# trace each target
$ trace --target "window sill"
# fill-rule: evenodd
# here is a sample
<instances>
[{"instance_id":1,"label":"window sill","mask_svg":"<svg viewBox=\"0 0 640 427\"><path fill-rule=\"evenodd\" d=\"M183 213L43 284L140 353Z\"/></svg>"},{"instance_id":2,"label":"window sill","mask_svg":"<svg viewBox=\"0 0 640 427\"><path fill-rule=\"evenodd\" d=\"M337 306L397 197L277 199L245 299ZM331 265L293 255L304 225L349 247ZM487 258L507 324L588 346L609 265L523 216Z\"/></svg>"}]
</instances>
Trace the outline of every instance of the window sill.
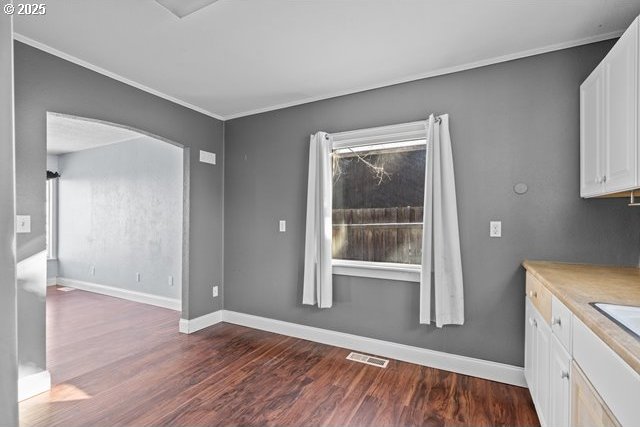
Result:
<instances>
[{"instance_id":1,"label":"window sill","mask_svg":"<svg viewBox=\"0 0 640 427\"><path fill-rule=\"evenodd\" d=\"M371 262L334 259L332 263L333 271L333 275L338 275L364 277L379 279L394 280L410 282L420 282L421 265L389 263L379 262Z\"/></svg>"}]
</instances>

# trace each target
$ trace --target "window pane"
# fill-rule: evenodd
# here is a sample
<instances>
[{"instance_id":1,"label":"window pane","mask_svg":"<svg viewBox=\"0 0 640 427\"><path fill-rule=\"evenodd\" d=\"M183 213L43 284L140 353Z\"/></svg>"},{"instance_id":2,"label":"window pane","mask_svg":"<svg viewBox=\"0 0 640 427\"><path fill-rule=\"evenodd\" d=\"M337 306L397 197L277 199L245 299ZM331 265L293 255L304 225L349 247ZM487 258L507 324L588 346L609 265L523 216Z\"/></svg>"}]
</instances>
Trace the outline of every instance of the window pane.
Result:
<instances>
[{"instance_id":1,"label":"window pane","mask_svg":"<svg viewBox=\"0 0 640 427\"><path fill-rule=\"evenodd\" d=\"M426 158L424 141L406 142L335 150L333 154L333 257L339 259L412 264L420 264L421 256L425 166Z\"/></svg>"}]
</instances>

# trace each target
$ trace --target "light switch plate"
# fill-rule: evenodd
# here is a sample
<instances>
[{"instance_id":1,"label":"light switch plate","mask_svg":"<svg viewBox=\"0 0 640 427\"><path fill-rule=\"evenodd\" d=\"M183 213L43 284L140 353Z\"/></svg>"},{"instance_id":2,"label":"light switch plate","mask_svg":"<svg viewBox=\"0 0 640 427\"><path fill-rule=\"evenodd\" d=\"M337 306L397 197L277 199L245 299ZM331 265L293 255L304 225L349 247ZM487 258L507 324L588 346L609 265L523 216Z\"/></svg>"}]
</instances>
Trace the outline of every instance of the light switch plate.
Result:
<instances>
[{"instance_id":1,"label":"light switch plate","mask_svg":"<svg viewBox=\"0 0 640 427\"><path fill-rule=\"evenodd\" d=\"M30 215L17 215L16 218L16 233L30 233L31 231L31 219Z\"/></svg>"},{"instance_id":2,"label":"light switch plate","mask_svg":"<svg viewBox=\"0 0 640 427\"><path fill-rule=\"evenodd\" d=\"M199 158L200 162L206 163L214 165L216 164L216 154L211 152L203 151L205 150L200 150Z\"/></svg>"},{"instance_id":3,"label":"light switch plate","mask_svg":"<svg viewBox=\"0 0 640 427\"><path fill-rule=\"evenodd\" d=\"M212 291L212 295L215 299L216 296L217 298L219 294L218 291L218 286L213 286Z\"/></svg>"},{"instance_id":4,"label":"light switch plate","mask_svg":"<svg viewBox=\"0 0 640 427\"><path fill-rule=\"evenodd\" d=\"M286 221L284 220L280 220L279 223L279 232L286 232Z\"/></svg>"},{"instance_id":5,"label":"light switch plate","mask_svg":"<svg viewBox=\"0 0 640 427\"><path fill-rule=\"evenodd\" d=\"M497 237L497 238L501 237L501 221L490 221L490 237Z\"/></svg>"}]
</instances>

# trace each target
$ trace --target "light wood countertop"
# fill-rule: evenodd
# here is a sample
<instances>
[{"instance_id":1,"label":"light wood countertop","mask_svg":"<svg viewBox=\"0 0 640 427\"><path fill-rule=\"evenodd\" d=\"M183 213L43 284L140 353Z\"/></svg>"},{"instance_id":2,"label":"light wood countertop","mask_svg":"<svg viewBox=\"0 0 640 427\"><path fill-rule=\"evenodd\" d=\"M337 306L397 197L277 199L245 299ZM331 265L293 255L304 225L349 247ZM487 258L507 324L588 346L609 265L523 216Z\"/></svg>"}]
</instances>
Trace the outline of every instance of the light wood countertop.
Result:
<instances>
[{"instance_id":1,"label":"light wood countertop","mask_svg":"<svg viewBox=\"0 0 640 427\"><path fill-rule=\"evenodd\" d=\"M576 316L638 373L640 374L640 340L590 305L591 302L601 302L627 305L640 306L640 268L561 263L544 261L532 261L526 260L523 264L527 271L533 275Z\"/></svg>"}]
</instances>

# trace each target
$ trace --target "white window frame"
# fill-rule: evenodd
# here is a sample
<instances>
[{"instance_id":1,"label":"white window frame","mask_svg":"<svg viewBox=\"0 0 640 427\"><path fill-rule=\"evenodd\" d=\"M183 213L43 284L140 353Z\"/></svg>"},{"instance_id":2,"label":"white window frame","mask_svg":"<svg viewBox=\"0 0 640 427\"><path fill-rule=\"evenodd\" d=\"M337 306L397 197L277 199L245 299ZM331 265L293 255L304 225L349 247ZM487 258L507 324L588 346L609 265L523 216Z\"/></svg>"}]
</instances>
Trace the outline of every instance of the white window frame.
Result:
<instances>
[{"instance_id":1,"label":"white window frame","mask_svg":"<svg viewBox=\"0 0 640 427\"><path fill-rule=\"evenodd\" d=\"M426 139L426 121L419 121L395 125L364 129L331 134L332 150L407 141ZM418 264L409 264L333 259L332 264L333 274L337 275L361 277L412 282L420 282L420 278L422 266Z\"/></svg>"},{"instance_id":2,"label":"white window frame","mask_svg":"<svg viewBox=\"0 0 640 427\"><path fill-rule=\"evenodd\" d=\"M48 179L46 182L47 202L46 207L46 216L47 260L57 260L58 223L57 219L58 201L58 178Z\"/></svg>"}]
</instances>

